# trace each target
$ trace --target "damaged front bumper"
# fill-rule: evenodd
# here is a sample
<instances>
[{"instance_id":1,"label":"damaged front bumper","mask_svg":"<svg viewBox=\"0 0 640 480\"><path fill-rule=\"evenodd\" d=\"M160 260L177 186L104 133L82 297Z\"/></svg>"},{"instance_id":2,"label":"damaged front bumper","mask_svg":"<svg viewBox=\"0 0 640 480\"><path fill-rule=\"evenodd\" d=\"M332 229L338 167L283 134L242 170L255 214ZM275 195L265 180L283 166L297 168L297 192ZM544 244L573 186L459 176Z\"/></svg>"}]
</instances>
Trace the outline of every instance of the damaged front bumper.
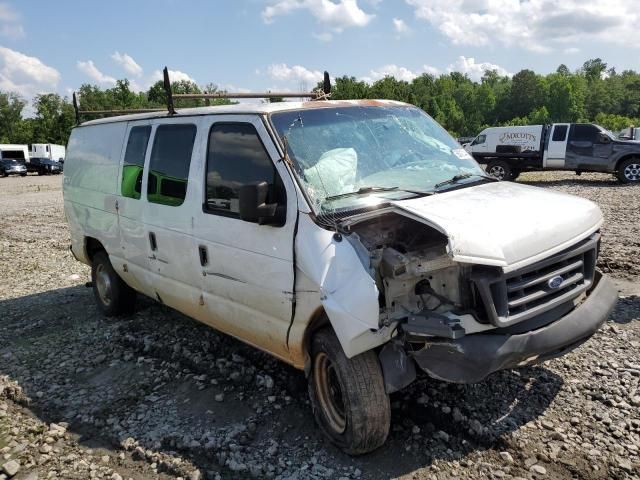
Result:
<instances>
[{"instance_id":1,"label":"damaged front bumper","mask_svg":"<svg viewBox=\"0 0 640 480\"><path fill-rule=\"evenodd\" d=\"M616 287L608 277L596 274L593 287L584 302L567 314L555 321L541 328L523 333L515 334L486 332L469 335L453 340L440 338L426 343L423 348L409 352L404 364L412 363L411 357L419 367L433 378L456 383L474 383L482 380L490 374L499 370L534 364L563 355L581 344L594 334L606 320L616 304L618 296ZM386 349L387 362L382 351L381 358L388 390L394 391L409 378L405 375L398 376L397 362L401 356L396 345L393 351L396 368L389 368L392 348Z\"/></svg>"}]
</instances>

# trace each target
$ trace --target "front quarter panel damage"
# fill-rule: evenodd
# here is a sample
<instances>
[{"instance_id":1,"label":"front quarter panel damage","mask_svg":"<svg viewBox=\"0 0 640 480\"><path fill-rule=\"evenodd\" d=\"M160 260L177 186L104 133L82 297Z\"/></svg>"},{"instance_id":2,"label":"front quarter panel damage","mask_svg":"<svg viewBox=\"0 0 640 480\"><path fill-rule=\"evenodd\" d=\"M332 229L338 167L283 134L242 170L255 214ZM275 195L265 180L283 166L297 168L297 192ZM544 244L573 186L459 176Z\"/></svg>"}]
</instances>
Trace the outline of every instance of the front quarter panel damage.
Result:
<instances>
[{"instance_id":1,"label":"front quarter panel damage","mask_svg":"<svg viewBox=\"0 0 640 480\"><path fill-rule=\"evenodd\" d=\"M363 264L352 245L345 238L337 239L333 232L320 228L304 213L300 218L299 231L296 242L298 268L318 286L323 307L347 357L351 357L382 344L390 338L391 331L387 328L379 329L378 289L375 282Z\"/></svg>"}]
</instances>

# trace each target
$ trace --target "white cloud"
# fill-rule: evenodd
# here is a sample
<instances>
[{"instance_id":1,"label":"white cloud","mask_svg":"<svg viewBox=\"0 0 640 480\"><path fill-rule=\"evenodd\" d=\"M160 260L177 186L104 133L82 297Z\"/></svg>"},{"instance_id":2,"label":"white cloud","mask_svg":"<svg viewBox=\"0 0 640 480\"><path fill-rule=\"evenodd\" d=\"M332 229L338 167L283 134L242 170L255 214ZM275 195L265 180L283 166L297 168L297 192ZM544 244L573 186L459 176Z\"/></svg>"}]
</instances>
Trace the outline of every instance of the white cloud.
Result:
<instances>
[{"instance_id":1,"label":"white cloud","mask_svg":"<svg viewBox=\"0 0 640 480\"><path fill-rule=\"evenodd\" d=\"M318 22L327 26L339 32L345 28L356 27L365 27L376 15L365 13L358 5L357 0L272 0L268 6L262 11L262 17L265 23L272 23L277 16L286 15L298 10L305 10L315 17Z\"/></svg>"},{"instance_id":2,"label":"white cloud","mask_svg":"<svg viewBox=\"0 0 640 480\"><path fill-rule=\"evenodd\" d=\"M114 77L107 75L103 73L97 68L92 60L85 61L77 61L77 68L83 73L98 84L110 84L112 85L116 83L116 79Z\"/></svg>"},{"instance_id":3,"label":"white cloud","mask_svg":"<svg viewBox=\"0 0 640 480\"><path fill-rule=\"evenodd\" d=\"M423 72L433 76L438 76L442 74L442 72L439 68L425 64L424 66L423 64Z\"/></svg>"},{"instance_id":4,"label":"white cloud","mask_svg":"<svg viewBox=\"0 0 640 480\"><path fill-rule=\"evenodd\" d=\"M169 70L169 77L171 82L182 81L189 81L195 83L197 83L195 79L186 73L178 70ZM156 70L152 73L148 83L150 86L158 81L163 79L162 71Z\"/></svg>"},{"instance_id":5,"label":"white cloud","mask_svg":"<svg viewBox=\"0 0 640 480\"><path fill-rule=\"evenodd\" d=\"M143 72L142 68L132 57L125 53L122 54L117 51L110 56L117 63L128 73L135 76L140 77Z\"/></svg>"},{"instance_id":6,"label":"white cloud","mask_svg":"<svg viewBox=\"0 0 640 480\"><path fill-rule=\"evenodd\" d=\"M479 46L493 44L516 46L532 51L543 52L551 51L560 46L579 43L584 40L601 41L613 44L637 44L637 26L640 22L640 13L635 2L624 0L564 0L560 2L553 0L532 0L526 1L506 0L404 0L414 8L416 17L425 20L456 44Z\"/></svg>"},{"instance_id":7,"label":"white cloud","mask_svg":"<svg viewBox=\"0 0 640 480\"><path fill-rule=\"evenodd\" d=\"M460 56L456 62L450 65L447 69L448 73L455 72L459 72L468 75L473 81L480 81L486 70L496 70L500 76L512 76L512 74L502 67L498 65L487 62L476 63L475 59L471 57Z\"/></svg>"},{"instance_id":8,"label":"white cloud","mask_svg":"<svg viewBox=\"0 0 640 480\"><path fill-rule=\"evenodd\" d=\"M305 82L314 87L316 83L322 81L323 77L323 72L316 70L310 70L300 65L295 65L290 67L286 64L282 63L283 64L273 64L268 67L267 72L269 76L275 80L292 82L293 81Z\"/></svg>"},{"instance_id":9,"label":"white cloud","mask_svg":"<svg viewBox=\"0 0 640 480\"><path fill-rule=\"evenodd\" d=\"M405 34L410 32L410 29L404 20L397 18L393 18L392 21L395 31L399 34Z\"/></svg>"},{"instance_id":10,"label":"white cloud","mask_svg":"<svg viewBox=\"0 0 640 480\"><path fill-rule=\"evenodd\" d=\"M387 76L391 76L399 80L410 82L417 77L421 73L414 72L404 67L393 64L390 64L370 71L368 75L361 79L368 83L372 83Z\"/></svg>"},{"instance_id":11,"label":"white cloud","mask_svg":"<svg viewBox=\"0 0 640 480\"><path fill-rule=\"evenodd\" d=\"M580 48L574 47L568 47L563 50L563 53L568 54L575 54L580 52L581 51Z\"/></svg>"},{"instance_id":12,"label":"white cloud","mask_svg":"<svg viewBox=\"0 0 640 480\"><path fill-rule=\"evenodd\" d=\"M422 68L416 71L400 66L394 64L390 64L379 68L370 70L369 74L360 78L364 81L370 84L387 76L391 76L398 80L410 82L419 76L425 73L436 77L443 74L443 70L433 66L425 64ZM446 69L446 73L459 72L468 75L473 81L479 81L486 70L496 70L500 76L511 76L512 74L498 65L487 62L483 62L477 63L473 57L468 57L460 56L456 62L450 64Z\"/></svg>"},{"instance_id":13,"label":"white cloud","mask_svg":"<svg viewBox=\"0 0 640 480\"><path fill-rule=\"evenodd\" d=\"M40 59L0 46L0 90L5 91L15 92L27 98L29 98L38 93L48 92L55 89L60 79L60 73L54 68L44 64Z\"/></svg>"},{"instance_id":14,"label":"white cloud","mask_svg":"<svg viewBox=\"0 0 640 480\"><path fill-rule=\"evenodd\" d=\"M333 35L329 32L325 32L321 33L312 33L312 36L318 40L322 42L328 43L329 42L333 39Z\"/></svg>"},{"instance_id":15,"label":"white cloud","mask_svg":"<svg viewBox=\"0 0 640 480\"><path fill-rule=\"evenodd\" d=\"M8 4L0 1L0 35L13 39L23 38L25 35L24 28L21 22L21 16Z\"/></svg>"}]
</instances>

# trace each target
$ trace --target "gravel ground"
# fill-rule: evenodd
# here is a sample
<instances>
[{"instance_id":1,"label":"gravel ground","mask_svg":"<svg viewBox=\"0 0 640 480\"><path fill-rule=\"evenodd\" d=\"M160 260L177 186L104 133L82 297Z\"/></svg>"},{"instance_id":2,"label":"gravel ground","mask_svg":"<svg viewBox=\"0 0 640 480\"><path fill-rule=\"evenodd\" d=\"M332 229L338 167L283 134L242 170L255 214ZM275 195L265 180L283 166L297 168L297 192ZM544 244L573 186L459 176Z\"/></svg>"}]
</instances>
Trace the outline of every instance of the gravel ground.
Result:
<instances>
[{"instance_id":1,"label":"gravel ground","mask_svg":"<svg viewBox=\"0 0 640 480\"><path fill-rule=\"evenodd\" d=\"M422 378L405 391L392 395L392 431L385 447L369 455L351 459L326 443L313 422L302 374L257 351L151 301L143 301L134 316L110 321L98 314L87 282L90 270L73 259L68 251L69 239L62 208L61 177L0 178L0 340L0 479L110 479L325 478L372 479L393 477L422 479L467 478L640 478L640 221L640 187L621 186L608 175L523 174L521 182L579 195L598 202L606 217L600 266L618 282L622 298L607 325L588 342L565 357L538 366L496 373L480 384L459 386Z\"/></svg>"}]
</instances>

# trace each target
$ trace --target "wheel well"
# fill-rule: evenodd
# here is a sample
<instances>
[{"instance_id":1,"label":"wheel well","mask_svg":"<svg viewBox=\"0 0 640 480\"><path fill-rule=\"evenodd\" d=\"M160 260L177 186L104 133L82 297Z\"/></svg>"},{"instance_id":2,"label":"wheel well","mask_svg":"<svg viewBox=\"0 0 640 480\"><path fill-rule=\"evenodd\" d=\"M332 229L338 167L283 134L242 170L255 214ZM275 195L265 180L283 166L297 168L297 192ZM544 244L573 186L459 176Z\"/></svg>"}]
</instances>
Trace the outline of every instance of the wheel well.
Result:
<instances>
[{"instance_id":1,"label":"wheel well","mask_svg":"<svg viewBox=\"0 0 640 480\"><path fill-rule=\"evenodd\" d=\"M632 158L640 159L640 156L636 154L630 154L624 156L619 159L616 165L615 170L618 171L621 163L629 159L634 159Z\"/></svg>"},{"instance_id":2,"label":"wheel well","mask_svg":"<svg viewBox=\"0 0 640 480\"><path fill-rule=\"evenodd\" d=\"M105 251L105 249L101 242L94 238L90 237L85 237L85 249L88 260L92 261L96 253L101 251Z\"/></svg>"},{"instance_id":3,"label":"wheel well","mask_svg":"<svg viewBox=\"0 0 640 480\"><path fill-rule=\"evenodd\" d=\"M311 365L309 352L312 338L317 331L326 326L332 328L328 316L321 306L313 315L305 330L303 337L303 344L305 360L305 366L304 371L307 376L310 372Z\"/></svg>"}]
</instances>

